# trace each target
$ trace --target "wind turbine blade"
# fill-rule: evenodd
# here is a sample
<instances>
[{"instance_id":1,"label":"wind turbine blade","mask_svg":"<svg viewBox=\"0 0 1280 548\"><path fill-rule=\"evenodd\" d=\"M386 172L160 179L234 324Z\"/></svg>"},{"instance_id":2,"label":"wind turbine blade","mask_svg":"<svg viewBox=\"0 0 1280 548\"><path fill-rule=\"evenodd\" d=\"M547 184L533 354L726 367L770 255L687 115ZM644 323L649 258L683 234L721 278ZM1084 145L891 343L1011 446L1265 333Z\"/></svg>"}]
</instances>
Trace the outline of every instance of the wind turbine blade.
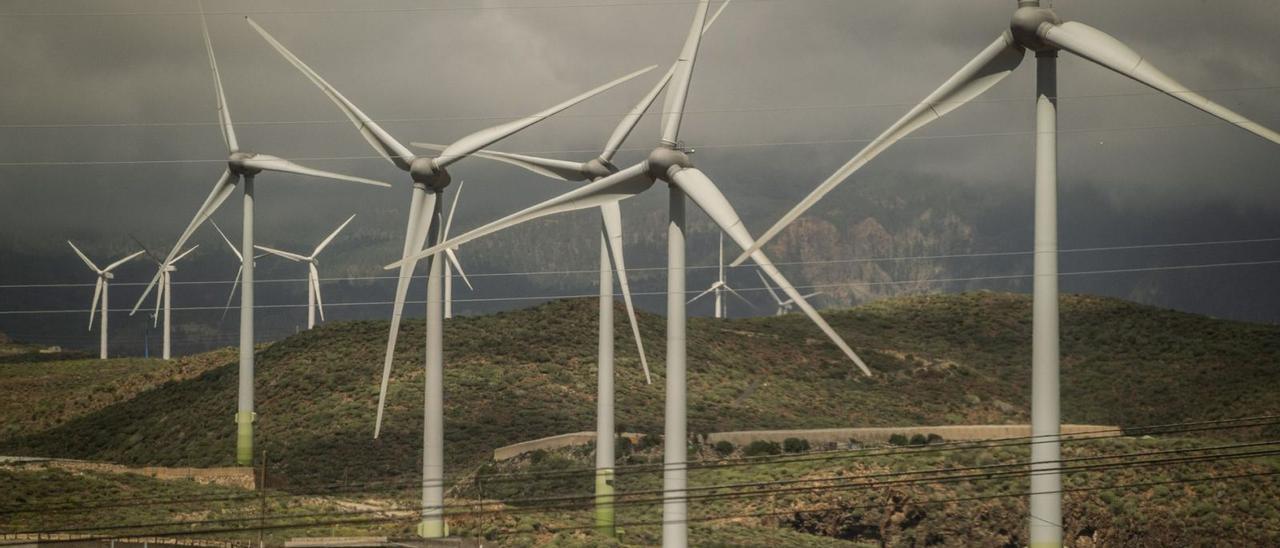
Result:
<instances>
[{"instance_id":1,"label":"wind turbine blade","mask_svg":"<svg viewBox=\"0 0 1280 548\"><path fill-rule=\"evenodd\" d=\"M99 276L96 283L91 308L91 314L89 320L88 330L92 330L92 328L96 311L99 305L99 301L103 287L104 279L100 276ZM106 312L104 309L104 315Z\"/></svg>"},{"instance_id":2,"label":"wind turbine blade","mask_svg":"<svg viewBox=\"0 0 1280 548\"><path fill-rule=\"evenodd\" d=\"M467 276L463 270L461 265L453 249L445 249L445 255L455 271L456 270L470 291L475 291Z\"/></svg>"},{"instance_id":3,"label":"wind turbine blade","mask_svg":"<svg viewBox=\"0 0 1280 548\"><path fill-rule=\"evenodd\" d=\"M239 150L226 99L208 29L202 3L200 5L202 30L211 69L215 83L218 114L222 133L229 152L235 152Z\"/></svg>"},{"instance_id":4,"label":"wind turbine blade","mask_svg":"<svg viewBox=\"0 0 1280 548\"><path fill-rule=\"evenodd\" d=\"M171 265L177 262L191 253L196 250L199 246L199 244L193 246L173 259L169 260L167 264Z\"/></svg>"},{"instance_id":5,"label":"wind turbine blade","mask_svg":"<svg viewBox=\"0 0 1280 548\"><path fill-rule=\"evenodd\" d=\"M382 374L375 426L374 438L379 436L385 406L387 391L400 323L407 293L417 261L417 257L401 261L384 363L384 369ZM423 186L415 185L410 206L410 212L402 254L402 258L406 258L422 247L429 234L430 224L434 213L436 194L425 190Z\"/></svg>"},{"instance_id":6,"label":"wind turbine blade","mask_svg":"<svg viewBox=\"0 0 1280 548\"><path fill-rule=\"evenodd\" d=\"M84 263L96 273L102 272L97 266L70 241L68 240L67 242L71 247L76 254L81 258Z\"/></svg>"},{"instance_id":7,"label":"wind turbine blade","mask_svg":"<svg viewBox=\"0 0 1280 548\"><path fill-rule=\"evenodd\" d=\"M460 196L465 181L460 181L449 209L448 215L445 220L442 239L447 239L454 215Z\"/></svg>"},{"instance_id":8,"label":"wind turbine blade","mask_svg":"<svg viewBox=\"0 0 1280 548\"><path fill-rule=\"evenodd\" d=\"M145 253L145 251L138 251L112 263L105 268L102 272L110 272L121 265Z\"/></svg>"},{"instance_id":9,"label":"wind turbine blade","mask_svg":"<svg viewBox=\"0 0 1280 548\"><path fill-rule=\"evenodd\" d=\"M709 6L709 0L700 0L695 16L684 46L677 61L670 88L667 93L664 105L665 116L662 125L662 141L673 146L678 142L678 136L692 75Z\"/></svg>"},{"instance_id":10,"label":"wind turbine blade","mask_svg":"<svg viewBox=\"0 0 1280 548\"><path fill-rule=\"evenodd\" d=\"M436 166L443 168L475 152L483 149L511 135L529 127L559 112L652 70L655 65L634 72L595 88L535 114L521 119L491 127L468 135L448 146L435 160Z\"/></svg>"},{"instance_id":11,"label":"wind turbine blade","mask_svg":"<svg viewBox=\"0 0 1280 548\"><path fill-rule=\"evenodd\" d=\"M297 262L304 262L308 260L308 258L297 254L276 249L260 245L255 245L254 248L275 255Z\"/></svg>"},{"instance_id":12,"label":"wind turbine blade","mask_svg":"<svg viewBox=\"0 0 1280 548\"><path fill-rule=\"evenodd\" d=\"M672 178L674 183L696 204L714 220L728 236L744 249L750 248L754 242L744 225L728 201L711 180L696 168L687 168L678 171ZM854 362L866 375L870 376L870 370L845 342L776 268L771 261L763 252L757 251L750 257L804 312L842 352Z\"/></svg>"},{"instance_id":13,"label":"wind turbine blade","mask_svg":"<svg viewBox=\"0 0 1280 548\"><path fill-rule=\"evenodd\" d=\"M722 286L732 294L754 309L759 309L753 303L735 290L729 285L726 284Z\"/></svg>"},{"instance_id":14,"label":"wind turbine blade","mask_svg":"<svg viewBox=\"0 0 1280 548\"><path fill-rule=\"evenodd\" d=\"M246 167L264 170L295 174L342 181L358 183L382 187L390 187L390 184L365 178L340 174L303 166L282 158L263 154L259 154L251 158L246 159L242 162Z\"/></svg>"},{"instance_id":15,"label":"wind turbine blade","mask_svg":"<svg viewBox=\"0 0 1280 548\"><path fill-rule=\"evenodd\" d=\"M785 304L780 297L771 286L761 272L757 271L757 275L768 292L775 301L777 305L781 306Z\"/></svg>"},{"instance_id":16,"label":"wind turbine blade","mask_svg":"<svg viewBox=\"0 0 1280 548\"><path fill-rule=\"evenodd\" d=\"M1249 119L1190 90L1161 71L1124 43L1100 30L1078 22L1068 22L1058 25L1043 25L1037 32L1047 42L1158 90L1207 113L1228 122L1274 143L1280 144L1280 134Z\"/></svg>"},{"instance_id":17,"label":"wind turbine blade","mask_svg":"<svg viewBox=\"0 0 1280 548\"><path fill-rule=\"evenodd\" d=\"M647 176L647 164L642 162L633 166L559 196L517 212L423 251L411 255L406 259L415 260L438 253L445 249L452 249L473 240L528 221L554 214L578 210L628 198L642 192L652 186L653 180ZM402 260L383 267L389 269L398 267L406 261Z\"/></svg>"},{"instance_id":18,"label":"wind turbine blade","mask_svg":"<svg viewBox=\"0 0 1280 548\"><path fill-rule=\"evenodd\" d=\"M321 321L325 320L324 316L323 303L320 290L319 276L318 271L314 263L308 263L309 269L309 279L312 291L314 291L317 305Z\"/></svg>"},{"instance_id":19,"label":"wind turbine blade","mask_svg":"<svg viewBox=\"0 0 1280 548\"><path fill-rule=\"evenodd\" d=\"M807 299L823 294L823 292L821 291L817 291L807 294L803 295L802 298Z\"/></svg>"},{"instance_id":20,"label":"wind turbine blade","mask_svg":"<svg viewBox=\"0 0 1280 548\"><path fill-rule=\"evenodd\" d=\"M377 124L300 59L287 49L264 29L247 16L246 21L272 46L287 60L323 91L343 112L355 126L369 144L380 154L402 170L408 170L415 157L413 153Z\"/></svg>"},{"instance_id":21,"label":"wind turbine blade","mask_svg":"<svg viewBox=\"0 0 1280 548\"><path fill-rule=\"evenodd\" d=\"M714 283L712 286L687 301L686 304L690 304L715 290L717 286Z\"/></svg>"},{"instance_id":22,"label":"wind turbine blade","mask_svg":"<svg viewBox=\"0 0 1280 548\"><path fill-rule=\"evenodd\" d=\"M226 169L221 176L182 234L172 248L164 261L156 261L162 265L172 263L173 258L198 227L213 214L227 198L231 195L239 181L239 177ZM130 315L135 314L149 294L152 289L160 279L162 272L158 271L146 287L132 309Z\"/></svg>"},{"instance_id":23,"label":"wind turbine blade","mask_svg":"<svg viewBox=\"0 0 1280 548\"><path fill-rule=\"evenodd\" d=\"M211 223L215 229L233 252L239 261L243 262L243 257L240 251L230 240L215 222L211 220Z\"/></svg>"},{"instance_id":24,"label":"wind turbine blade","mask_svg":"<svg viewBox=\"0 0 1280 548\"><path fill-rule=\"evenodd\" d=\"M130 312L130 316L134 315L143 303L150 292L158 283L163 273L163 266L161 266L145 288L144 290Z\"/></svg>"},{"instance_id":25,"label":"wind turbine blade","mask_svg":"<svg viewBox=\"0 0 1280 548\"><path fill-rule=\"evenodd\" d=\"M157 295L155 303L155 307L153 313L153 327L157 327L160 315L160 307L165 291L165 284L162 280L157 289Z\"/></svg>"},{"instance_id":26,"label":"wind turbine blade","mask_svg":"<svg viewBox=\"0 0 1280 548\"><path fill-rule=\"evenodd\" d=\"M863 149L847 163L828 178L766 231L753 245L730 264L737 267L814 205L824 196L862 167L898 141L977 97L1005 78L1019 66L1025 55L1024 49L1015 42L1010 32L1006 31L937 89Z\"/></svg>"},{"instance_id":27,"label":"wind turbine blade","mask_svg":"<svg viewBox=\"0 0 1280 548\"><path fill-rule=\"evenodd\" d=\"M231 289L229 293L228 298L219 321L220 323L224 320L233 300L241 278L243 270L243 264L241 264L238 269Z\"/></svg>"},{"instance_id":28,"label":"wind turbine blade","mask_svg":"<svg viewBox=\"0 0 1280 548\"><path fill-rule=\"evenodd\" d=\"M487 150L472 152L470 156L484 158L505 163L519 167L548 178L570 181L585 181L587 177L583 172L586 167L584 163ZM448 146L436 144L419 142L412 142L412 146L439 151L445 150Z\"/></svg>"},{"instance_id":29,"label":"wind turbine blade","mask_svg":"<svg viewBox=\"0 0 1280 548\"><path fill-rule=\"evenodd\" d=\"M628 317L647 384L652 384L651 376L647 363L647 358L643 345L626 269L623 248L622 221L619 203L615 200L604 203L600 205L603 226L612 264L621 288Z\"/></svg>"},{"instance_id":30,"label":"wind turbine blade","mask_svg":"<svg viewBox=\"0 0 1280 548\"><path fill-rule=\"evenodd\" d=\"M316 247L311 255L312 259L313 258L320 254L343 229L357 216L353 214L341 225Z\"/></svg>"}]
</instances>

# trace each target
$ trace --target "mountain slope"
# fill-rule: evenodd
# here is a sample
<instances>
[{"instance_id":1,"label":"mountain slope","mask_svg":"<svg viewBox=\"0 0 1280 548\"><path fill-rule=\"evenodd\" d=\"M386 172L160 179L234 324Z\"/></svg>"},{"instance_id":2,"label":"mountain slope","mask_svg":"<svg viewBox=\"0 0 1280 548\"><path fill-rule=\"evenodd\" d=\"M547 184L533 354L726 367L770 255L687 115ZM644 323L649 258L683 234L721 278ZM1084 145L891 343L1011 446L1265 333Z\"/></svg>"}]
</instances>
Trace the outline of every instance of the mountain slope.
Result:
<instances>
[{"instance_id":1,"label":"mountain slope","mask_svg":"<svg viewBox=\"0 0 1280 548\"><path fill-rule=\"evenodd\" d=\"M1026 422L1029 390L1030 299L1020 295L976 293L898 298L826 315L877 374L864 379L803 316L690 321L690 433L767 428ZM1071 296L1063 297L1063 421L1141 425L1280 412L1280 327L1218 320L1102 298ZM299 487L340 477L356 480L408 480L417 476L420 450L423 336L421 322L406 322L400 339L383 437L371 438L386 322L332 323L274 344L259 352L257 385L260 440L282 485ZM500 445L554 434L594 429L595 302L581 300L556 302L525 310L452 320L446 324L446 427L448 475L461 475ZM172 382L57 426L0 441L0 451L143 464L211 466L229 464L233 455L236 365L229 362L194 378ZM630 431L661 432L664 319L646 314L641 320L656 381L646 387L626 329L618 329L618 425Z\"/></svg>"}]
</instances>

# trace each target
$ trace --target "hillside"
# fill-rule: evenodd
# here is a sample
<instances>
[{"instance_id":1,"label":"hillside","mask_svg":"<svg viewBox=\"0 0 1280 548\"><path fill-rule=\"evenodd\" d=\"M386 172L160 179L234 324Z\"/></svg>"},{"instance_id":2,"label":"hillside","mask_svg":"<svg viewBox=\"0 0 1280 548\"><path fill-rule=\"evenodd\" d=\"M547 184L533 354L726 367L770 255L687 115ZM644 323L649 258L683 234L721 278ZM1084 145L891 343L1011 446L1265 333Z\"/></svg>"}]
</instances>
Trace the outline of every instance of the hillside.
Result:
<instances>
[{"instance_id":1,"label":"hillside","mask_svg":"<svg viewBox=\"0 0 1280 548\"><path fill-rule=\"evenodd\" d=\"M1030 299L1020 295L975 293L899 298L826 314L877 374L865 379L801 316L690 321L690 432L760 428L1026 422L1029 373ZM1280 413L1280 327L1225 321L1094 297L1070 296L1063 299L1063 417L1066 422L1141 425ZM415 479L420 451L423 333L421 321L406 322L400 339L383 438L370 439L387 322L330 323L260 350L258 389L261 442L268 452L273 475L283 488L300 488L342 477L354 481ZM548 435L594 428L595 302L581 300L556 302L525 310L452 320L446 324L446 456L451 477L467 473L496 446ZM232 354L223 353L225 364L186 379L176 379L44 429L0 439L3 453L94 459L133 464L210 466L230 464L233 454L236 365ZM625 329L618 329L618 425L630 431L659 432L662 424L663 318L646 314L641 320L656 379L646 387ZM31 400L59 397L41 387L32 383Z\"/></svg>"}]
</instances>

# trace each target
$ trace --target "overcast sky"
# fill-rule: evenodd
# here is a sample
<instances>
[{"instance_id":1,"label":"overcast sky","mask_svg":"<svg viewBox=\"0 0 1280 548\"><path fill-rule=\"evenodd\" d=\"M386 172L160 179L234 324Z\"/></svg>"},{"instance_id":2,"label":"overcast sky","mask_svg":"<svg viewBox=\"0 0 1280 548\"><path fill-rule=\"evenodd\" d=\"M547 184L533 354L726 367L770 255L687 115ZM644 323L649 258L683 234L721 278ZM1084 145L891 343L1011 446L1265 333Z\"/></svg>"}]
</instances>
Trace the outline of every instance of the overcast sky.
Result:
<instances>
[{"instance_id":1,"label":"overcast sky","mask_svg":"<svg viewBox=\"0 0 1280 548\"><path fill-rule=\"evenodd\" d=\"M403 141L449 141L508 117L527 114L648 64L668 65L679 51L694 3L663 0L339 1L208 1L210 29L242 148L289 158L359 157L303 163L392 182L396 188L381 190L272 174L259 178L260 226L265 240L308 240L355 210L384 231L402 231L408 178L373 152L328 100L249 28L242 15L253 17L376 120ZM0 244L19 247L73 235L115 237L131 232L177 234L223 168L224 149L216 126L213 89L194 1L7 1L0 5L0 125ZM700 150L695 160L744 211L748 225L757 233L1007 28L1014 0L735 0L704 41L681 138ZM1140 213L1146 209L1216 201L1273 212L1280 208L1280 148L1106 70L1065 55L1060 63L1062 185L1096 184L1107 198ZM1275 0L1058 0L1054 6L1064 20L1080 20L1119 37L1186 85L1270 127L1280 126L1280 6ZM1020 70L982 98L898 145L866 168L865 176L901 172L1003 191L1031 185L1034 64L1029 57ZM659 69L507 141L502 148L517 151L566 151L565 158L591 158L623 112L661 75ZM513 169L468 160L451 168L455 180L469 180L458 222L464 229L565 189ZM656 140L656 119L649 117L627 145L648 150ZM136 164L33 166L14 163L140 161ZM662 193L652 192L630 208L660 208ZM856 193L856 178L826 200L850 200ZM233 224L239 209L232 204L217 217Z\"/></svg>"}]
</instances>

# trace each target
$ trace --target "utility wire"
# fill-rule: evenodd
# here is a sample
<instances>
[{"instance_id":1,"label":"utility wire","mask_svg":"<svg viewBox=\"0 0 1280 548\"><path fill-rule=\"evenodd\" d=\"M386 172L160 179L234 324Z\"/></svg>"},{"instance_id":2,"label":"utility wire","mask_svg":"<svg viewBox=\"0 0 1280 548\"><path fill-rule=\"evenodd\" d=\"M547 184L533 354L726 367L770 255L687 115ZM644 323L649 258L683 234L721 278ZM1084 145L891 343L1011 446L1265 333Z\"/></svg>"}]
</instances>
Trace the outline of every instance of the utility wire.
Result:
<instances>
[{"instance_id":1,"label":"utility wire","mask_svg":"<svg viewBox=\"0 0 1280 548\"><path fill-rule=\"evenodd\" d=\"M809 289L824 289L848 287L868 287L906 285L932 285L936 284L980 281L1034 279L1036 274L1009 274L1000 275L889 281L833 283L795 286L796 290ZM1280 260L1267 260L1167 266L1058 272L1059 277L1187 270L1271 265L1280 264ZM453 303L507 302L599 298L598 291L587 294L536 295L481 298L454 298ZM1 315L87 313L90 309L52 309L48 310L24 310L0 311ZM393 301L365 301L361 302L346 302L326 303L326 307L391 306ZM170 307L171 311L222 311L226 306L218 305L204 306ZM302 304L276 304L254 305L254 309L271 309L304 308L310 305ZM664 291L632 292L631 296L662 296L668 293ZM766 288L742 288L739 292L763 292ZM116 308L108 312L130 312L133 308ZM406 304L425 304L424 300L406 300ZM699 290L686 290L686 295L697 294Z\"/></svg>"},{"instance_id":2,"label":"utility wire","mask_svg":"<svg viewBox=\"0 0 1280 548\"><path fill-rule=\"evenodd\" d=\"M774 266L790 266L936 260L963 258L989 258L1026 256L1049 252L1028 250L890 256L817 260L775 262ZM1105 246L1059 249L1057 253L1062 254L1141 250L1146 249L1162 249L1280 242L1280 237L1261 238ZM546 270L515 272L483 272L468 274L468 278L529 276L540 275L598 275L599 269L576 269L572 270ZM22 284L0 284L0 289L84 287L95 287L94 283L26 283ZM320 282L398 280L398 276L375 276L321 277ZM234 284L234 279L200 281L173 281L172 285ZM255 283L305 283L308 278L278 278L274 279L255 279ZM665 271L667 266L625 268L630 273ZM110 287L145 286L145 282L112 282ZM703 270L720 268L715 264L687 266L685 270ZM725 265L726 269L756 269L752 263L735 266ZM419 275L411 279L426 279L426 275ZM461 274L453 274L459 279Z\"/></svg>"},{"instance_id":3,"label":"utility wire","mask_svg":"<svg viewBox=\"0 0 1280 548\"><path fill-rule=\"evenodd\" d=\"M225 158L208 159L111 160L68 160L25 162L0 162L0 167L106 166L127 165L147 165L225 163ZM868 143L875 138L856 138L852 139L817 139L813 140L722 144L698 144L697 149L730 149ZM1198 123L1116 127L1106 128L1086 128L1058 129L1059 134L1079 134L1172 129L1235 126L1230 122L1216 120ZM1014 137L1036 135L1034 130L1022 131L983 132L943 135L914 135L903 137L900 141L920 141L967 138ZM386 161L380 155L350 155L344 156L294 157L294 161ZM622 147L619 151L650 151L653 147ZM589 152L598 153L595 149L548 152L556 154ZM1280 119L1259 117L1258 121L1276 121Z\"/></svg>"}]
</instances>

